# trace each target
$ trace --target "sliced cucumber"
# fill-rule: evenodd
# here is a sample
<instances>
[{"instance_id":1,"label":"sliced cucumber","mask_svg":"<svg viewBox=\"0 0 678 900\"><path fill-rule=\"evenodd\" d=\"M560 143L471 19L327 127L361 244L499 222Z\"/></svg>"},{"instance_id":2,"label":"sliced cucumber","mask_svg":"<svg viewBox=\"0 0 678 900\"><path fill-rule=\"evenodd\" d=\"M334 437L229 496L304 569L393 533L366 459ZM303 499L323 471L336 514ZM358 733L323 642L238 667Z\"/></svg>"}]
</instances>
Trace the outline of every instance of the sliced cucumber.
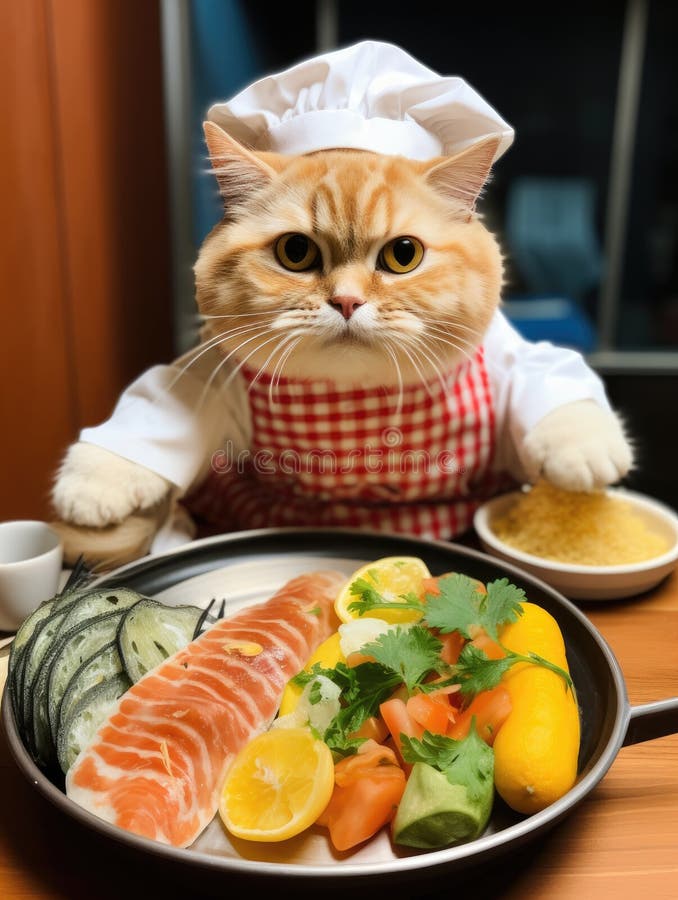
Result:
<instances>
[{"instance_id":1,"label":"sliced cucumber","mask_svg":"<svg viewBox=\"0 0 678 900\"><path fill-rule=\"evenodd\" d=\"M81 665L75 672L66 686L60 701L56 701L55 695L50 692L48 713L53 743L57 747L60 727L65 722L75 705L83 695L87 691L104 681L124 671L116 639L107 644L97 653Z\"/></svg>"},{"instance_id":2,"label":"sliced cucumber","mask_svg":"<svg viewBox=\"0 0 678 900\"><path fill-rule=\"evenodd\" d=\"M102 723L108 716L117 701L130 686L130 681L124 673L120 673L91 688L83 694L72 709L59 731L57 750L59 764L63 772L66 773L82 749L87 746Z\"/></svg>"},{"instance_id":3,"label":"sliced cucumber","mask_svg":"<svg viewBox=\"0 0 678 900\"><path fill-rule=\"evenodd\" d=\"M12 660L12 655L21 651L28 642L34 631L38 623L49 616L57 604L57 598L53 598L40 604L22 623L16 633L12 643L8 670L11 675L13 665Z\"/></svg>"},{"instance_id":4,"label":"sliced cucumber","mask_svg":"<svg viewBox=\"0 0 678 900\"><path fill-rule=\"evenodd\" d=\"M40 606L22 626L11 659L9 686L17 727L28 750L40 767L49 768L59 757L59 746L65 747L68 758L72 757L73 739L62 736L64 729L75 727L80 739L86 721L91 719L90 713L85 714L82 703L85 697L104 699L108 693L91 694L106 684L114 694L123 682L128 686L187 644L217 618L193 606L169 607L126 588L98 589L85 587L89 574L82 570L60 594ZM80 717L74 726L76 709Z\"/></svg>"},{"instance_id":5,"label":"sliced cucumber","mask_svg":"<svg viewBox=\"0 0 678 900\"><path fill-rule=\"evenodd\" d=\"M60 630L64 633L83 621L116 611L125 610L141 600L143 596L137 592L126 588L97 590L81 595L76 603L72 606Z\"/></svg>"},{"instance_id":6,"label":"sliced cucumber","mask_svg":"<svg viewBox=\"0 0 678 900\"><path fill-rule=\"evenodd\" d=\"M23 664L26 646L39 623L48 617L56 605L56 598L43 603L32 613L26 618L18 630L11 645L8 663L7 685L12 703L15 721L19 729L23 724L23 710L21 701L19 673Z\"/></svg>"},{"instance_id":7,"label":"sliced cucumber","mask_svg":"<svg viewBox=\"0 0 678 900\"><path fill-rule=\"evenodd\" d=\"M69 603L78 595L84 592L87 584L92 576L90 571L85 565L81 557L77 561L61 591L52 598L43 602L26 618L17 631L11 646L10 655L8 663L8 676L7 681L9 688L16 720L18 725L19 702L20 696L18 689L18 675L25 649L38 624L49 616L56 608Z\"/></svg>"},{"instance_id":8,"label":"sliced cucumber","mask_svg":"<svg viewBox=\"0 0 678 900\"><path fill-rule=\"evenodd\" d=\"M18 675L18 683L17 690L21 705L20 714L20 722L28 748L31 749L31 726L33 711L33 682L39 671L43 660L52 645L52 641L68 611L69 605L60 609L56 607L47 618L38 623L25 648Z\"/></svg>"},{"instance_id":9,"label":"sliced cucumber","mask_svg":"<svg viewBox=\"0 0 678 900\"><path fill-rule=\"evenodd\" d=\"M170 607L150 599L144 599L127 611L121 623L117 638L119 651L126 671L131 681L135 682L177 651L191 642L202 613L200 608L190 606Z\"/></svg>"},{"instance_id":10,"label":"sliced cucumber","mask_svg":"<svg viewBox=\"0 0 678 900\"><path fill-rule=\"evenodd\" d=\"M74 630L83 622L92 621L102 615L127 609L142 599L142 595L129 589L95 590L79 595L74 603L69 603L67 614L62 620L52 638L52 645L47 655L43 658L42 665L49 666L55 649L63 635Z\"/></svg>"},{"instance_id":11,"label":"sliced cucumber","mask_svg":"<svg viewBox=\"0 0 678 900\"><path fill-rule=\"evenodd\" d=\"M56 645L65 633L77 628L79 624L93 620L96 616L112 610L121 612L141 599L141 595L128 589L102 590L84 590L77 588L57 596L51 603L48 615L37 623L30 638L26 644L20 667L17 671L17 684L16 689L18 712L16 716L17 723L25 734L27 746L35 755L39 752L34 740L39 732L35 729L36 716L45 721L46 711L46 698L41 694L45 686L44 677L40 684L39 679L50 666ZM38 712L35 707L39 702L44 707Z\"/></svg>"},{"instance_id":12,"label":"sliced cucumber","mask_svg":"<svg viewBox=\"0 0 678 900\"><path fill-rule=\"evenodd\" d=\"M118 610L82 620L59 636L46 656L34 682L33 693L32 720L26 724L29 735L32 727L32 752L37 763L46 767L56 757L49 721L50 694L54 696L54 703L58 703L71 678L78 668L114 639L125 609Z\"/></svg>"}]
</instances>

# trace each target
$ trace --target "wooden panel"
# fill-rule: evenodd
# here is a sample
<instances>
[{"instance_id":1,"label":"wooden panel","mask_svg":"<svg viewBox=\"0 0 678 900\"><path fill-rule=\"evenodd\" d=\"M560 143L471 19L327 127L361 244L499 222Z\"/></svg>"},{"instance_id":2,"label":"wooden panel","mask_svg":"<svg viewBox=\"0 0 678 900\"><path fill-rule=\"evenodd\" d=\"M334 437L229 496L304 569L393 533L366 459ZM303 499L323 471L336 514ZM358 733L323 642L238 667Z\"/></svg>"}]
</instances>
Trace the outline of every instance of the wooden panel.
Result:
<instances>
[{"instance_id":1,"label":"wooden panel","mask_svg":"<svg viewBox=\"0 0 678 900\"><path fill-rule=\"evenodd\" d=\"M3 439L0 474L0 518L49 516L48 488L64 449L84 427L107 417L121 389L147 366L170 359L172 350L169 225L164 140L159 4L112 0L24 0L0 5L0 102L4 129L0 150L0 189L3 200L0 317L2 334L0 416Z\"/></svg>"},{"instance_id":2,"label":"wooden panel","mask_svg":"<svg viewBox=\"0 0 678 900\"><path fill-rule=\"evenodd\" d=\"M164 140L159 4L124 0L68 0L48 0L52 18L56 80L56 119L62 145L64 210L70 293L73 311L74 358L79 425L92 425L108 415L121 388L151 363L167 360L171 352L172 316L170 277L169 223Z\"/></svg>"},{"instance_id":3,"label":"wooden panel","mask_svg":"<svg viewBox=\"0 0 678 900\"><path fill-rule=\"evenodd\" d=\"M53 131L48 25L42 0L23 0L19 3L0 3L0 114L3 125L3 138L0 142L0 194L4 211L0 219L0 268L2 288L0 295L0 435L0 518L44 517L47 505L47 494L54 460L76 427L76 416L70 388L68 341L65 316L63 237L59 207L58 148Z\"/></svg>"}]
</instances>

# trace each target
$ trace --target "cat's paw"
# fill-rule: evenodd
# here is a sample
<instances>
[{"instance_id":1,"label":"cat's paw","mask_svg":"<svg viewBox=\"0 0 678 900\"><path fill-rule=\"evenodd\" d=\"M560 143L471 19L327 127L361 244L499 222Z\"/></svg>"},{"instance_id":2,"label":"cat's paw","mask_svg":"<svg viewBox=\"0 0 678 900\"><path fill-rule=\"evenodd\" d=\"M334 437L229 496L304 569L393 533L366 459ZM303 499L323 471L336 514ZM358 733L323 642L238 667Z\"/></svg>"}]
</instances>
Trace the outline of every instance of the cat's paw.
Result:
<instances>
[{"instance_id":1,"label":"cat's paw","mask_svg":"<svg viewBox=\"0 0 678 900\"><path fill-rule=\"evenodd\" d=\"M526 435L522 455L528 478L534 484L541 476L559 488L575 491L588 491L616 483L628 473L633 465L633 450L618 416L602 408L592 400L582 400L566 404L550 412Z\"/></svg>"},{"instance_id":2,"label":"cat's paw","mask_svg":"<svg viewBox=\"0 0 678 900\"><path fill-rule=\"evenodd\" d=\"M52 489L52 502L57 513L64 521L79 525L99 527L120 523L135 511L149 509L161 502L168 494L171 486L169 482L148 469L93 444L80 442L72 445L67 452Z\"/></svg>"}]
</instances>

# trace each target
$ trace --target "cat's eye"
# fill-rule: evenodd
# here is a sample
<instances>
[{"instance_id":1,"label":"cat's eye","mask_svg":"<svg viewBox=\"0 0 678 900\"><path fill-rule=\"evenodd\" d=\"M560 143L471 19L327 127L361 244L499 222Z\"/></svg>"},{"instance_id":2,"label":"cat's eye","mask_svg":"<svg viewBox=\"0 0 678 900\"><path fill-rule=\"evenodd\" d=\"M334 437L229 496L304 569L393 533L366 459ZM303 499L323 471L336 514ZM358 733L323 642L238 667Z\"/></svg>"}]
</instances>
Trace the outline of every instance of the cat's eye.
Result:
<instances>
[{"instance_id":1,"label":"cat's eye","mask_svg":"<svg viewBox=\"0 0 678 900\"><path fill-rule=\"evenodd\" d=\"M321 259L319 248L312 240L302 233L287 233L278 238L275 244L275 255L280 264L286 269L297 272L306 271L318 265Z\"/></svg>"},{"instance_id":2,"label":"cat's eye","mask_svg":"<svg viewBox=\"0 0 678 900\"><path fill-rule=\"evenodd\" d=\"M392 273L401 274L413 271L422 261L424 254L424 247L416 237L402 236L389 241L382 249L379 254L378 263L380 267Z\"/></svg>"}]
</instances>

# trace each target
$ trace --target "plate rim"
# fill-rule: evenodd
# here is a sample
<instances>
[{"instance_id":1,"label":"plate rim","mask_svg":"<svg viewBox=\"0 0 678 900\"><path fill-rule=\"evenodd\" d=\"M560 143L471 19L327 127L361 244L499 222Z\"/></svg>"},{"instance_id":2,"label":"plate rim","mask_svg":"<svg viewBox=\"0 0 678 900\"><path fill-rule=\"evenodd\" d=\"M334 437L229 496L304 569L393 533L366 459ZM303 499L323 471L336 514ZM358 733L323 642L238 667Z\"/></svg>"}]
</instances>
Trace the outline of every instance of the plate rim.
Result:
<instances>
[{"instance_id":1,"label":"plate rim","mask_svg":"<svg viewBox=\"0 0 678 900\"><path fill-rule=\"evenodd\" d=\"M600 757L565 796L538 813L523 818L505 828L466 843L378 862L351 862L347 859L336 859L333 864L305 864L221 856L165 844L135 834L103 820L76 804L36 766L26 750L16 728L7 685L3 688L1 716L12 757L24 776L47 799L80 825L103 835L128 848L177 863L214 871L230 872L245 876L284 877L313 881L330 877L345 880L399 875L422 869L440 869L451 866L471 865L480 858L490 858L505 850L507 845L519 846L535 834L551 828L587 795L604 776L614 761L627 730L630 710L624 677L614 653L599 631L576 605L558 590L532 573L480 550L461 544L399 533L342 527L314 528L292 526L288 528L263 528L201 538L160 553L152 554L102 574L93 583L100 584L133 569L141 571L169 558L191 555L207 546L250 541L281 534L292 535L371 537L381 541L395 540L477 559L515 575L548 594L577 619L597 645L607 665L616 690L618 701L610 736ZM301 547L298 555L304 555Z\"/></svg>"}]
</instances>

